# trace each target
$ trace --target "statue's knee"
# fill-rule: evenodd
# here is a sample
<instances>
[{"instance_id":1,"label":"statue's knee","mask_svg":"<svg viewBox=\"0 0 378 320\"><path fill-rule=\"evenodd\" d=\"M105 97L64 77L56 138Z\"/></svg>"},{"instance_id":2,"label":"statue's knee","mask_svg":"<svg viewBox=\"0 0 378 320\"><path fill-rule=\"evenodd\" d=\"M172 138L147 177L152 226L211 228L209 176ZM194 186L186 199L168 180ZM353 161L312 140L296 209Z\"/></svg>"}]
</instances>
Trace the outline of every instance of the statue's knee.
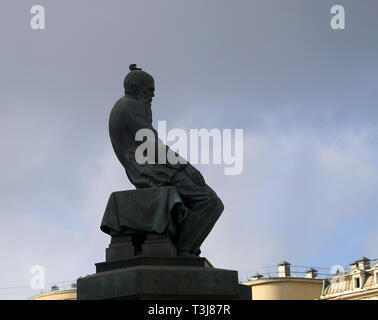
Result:
<instances>
[{"instance_id":1,"label":"statue's knee","mask_svg":"<svg viewBox=\"0 0 378 320\"><path fill-rule=\"evenodd\" d=\"M214 206L214 210L216 210L217 211L219 215L223 212L224 208L223 202L221 200L215 193L213 193L210 200L213 206Z\"/></svg>"},{"instance_id":2,"label":"statue's knee","mask_svg":"<svg viewBox=\"0 0 378 320\"><path fill-rule=\"evenodd\" d=\"M224 210L224 205L220 198L218 196L217 198L217 206L219 209L220 215Z\"/></svg>"}]
</instances>

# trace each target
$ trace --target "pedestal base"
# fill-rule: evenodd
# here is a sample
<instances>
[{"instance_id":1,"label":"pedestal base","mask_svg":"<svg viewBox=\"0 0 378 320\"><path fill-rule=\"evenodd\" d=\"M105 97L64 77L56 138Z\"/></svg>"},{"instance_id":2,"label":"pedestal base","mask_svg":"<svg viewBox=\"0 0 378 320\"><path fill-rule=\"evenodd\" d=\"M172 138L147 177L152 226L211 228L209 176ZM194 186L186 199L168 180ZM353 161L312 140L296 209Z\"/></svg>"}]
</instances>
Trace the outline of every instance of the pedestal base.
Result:
<instances>
[{"instance_id":1,"label":"pedestal base","mask_svg":"<svg viewBox=\"0 0 378 320\"><path fill-rule=\"evenodd\" d=\"M205 258L168 258L145 257L139 259L109 264L110 263L97 264L97 269L103 270L108 269L108 271L101 271L96 274L77 279L77 300L120 299L136 299L143 300L154 299L184 300L188 299L197 300L201 299L218 300L251 299L251 287L238 284L238 275L237 271L213 268ZM122 268L122 264L135 265ZM183 265L178 265L181 259ZM149 266L145 264L148 260Z\"/></svg>"}]
</instances>

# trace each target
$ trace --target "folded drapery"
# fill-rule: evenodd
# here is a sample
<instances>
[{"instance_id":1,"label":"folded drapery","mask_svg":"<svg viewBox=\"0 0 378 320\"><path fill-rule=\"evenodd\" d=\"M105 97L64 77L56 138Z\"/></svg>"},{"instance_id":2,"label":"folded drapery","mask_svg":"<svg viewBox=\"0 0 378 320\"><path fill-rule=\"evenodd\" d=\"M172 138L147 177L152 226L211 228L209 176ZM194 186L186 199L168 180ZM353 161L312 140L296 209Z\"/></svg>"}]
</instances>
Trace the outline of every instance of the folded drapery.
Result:
<instances>
[{"instance_id":1,"label":"folded drapery","mask_svg":"<svg viewBox=\"0 0 378 320\"><path fill-rule=\"evenodd\" d=\"M179 194L172 185L167 187L157 187L140 189L114 192L110 195L100 228L104 232L112 236L138 232L162 234L168 232L169 235L174 236L177 234L176 227L182 222L189 210L185 207Z\"/></svg>"}]
</instances>

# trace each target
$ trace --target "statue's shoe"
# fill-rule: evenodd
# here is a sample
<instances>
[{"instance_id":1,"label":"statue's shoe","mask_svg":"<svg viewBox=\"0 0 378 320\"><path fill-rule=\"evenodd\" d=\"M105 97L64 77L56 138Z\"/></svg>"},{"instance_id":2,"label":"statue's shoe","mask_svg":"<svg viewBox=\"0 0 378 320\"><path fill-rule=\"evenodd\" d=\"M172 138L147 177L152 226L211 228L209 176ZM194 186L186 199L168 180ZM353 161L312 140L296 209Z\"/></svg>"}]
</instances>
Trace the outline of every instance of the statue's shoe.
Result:
<instances>
[{"instance_id":1,"label":"statue's shoe","mask_svg":"<svg viewBox=\"0 0 378 320\"><path fill-rule=\"evenodd\" d=\"M201 252L200 250L197 250L195 253L191 251L178 251L177 254L178 256L195 257L199 257L199 256Z\"/></svg>"}]
</instances>

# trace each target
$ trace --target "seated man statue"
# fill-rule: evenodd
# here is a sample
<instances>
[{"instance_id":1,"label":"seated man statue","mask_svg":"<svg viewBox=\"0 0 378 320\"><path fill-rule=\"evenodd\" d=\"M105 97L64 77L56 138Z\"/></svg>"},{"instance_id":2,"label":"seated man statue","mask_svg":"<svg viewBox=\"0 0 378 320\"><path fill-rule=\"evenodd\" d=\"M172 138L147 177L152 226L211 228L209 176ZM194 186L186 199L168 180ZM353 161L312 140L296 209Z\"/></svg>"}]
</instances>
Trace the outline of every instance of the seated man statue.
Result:
<instances>
[{"instance_id":1,"label":"seated man statue","mask_svg":"<svg viewBox=\"0 0 378 320\"><path fill-rule=\"evenodd\" d=\"M202 174L189 163L184 160L174 164L169 161L169 156L163 164L158 159L159 148L163 148L166 153L172 152L177 156L170 148L161 142L156 131L152 126L152 119L151 104L155 89L153 77L132 64L124 80L125 95L116 102L110 114L109 125L109 131L112 145L117 157L123 166L130 181L137 189L164 186L174 186L181 198L185 206L189 211L180 225L179 231L175 243L178 256L193 256L199 254L201 245L211 230L221 214L224 208L222 203L215 192L206 184ZM136 153L138 148L143 142L136 138L136 133L141 129L149 129L153 134L153 144L157 146L154 156L155 163L137 161Z\"/></svg>"}]
</instances>

